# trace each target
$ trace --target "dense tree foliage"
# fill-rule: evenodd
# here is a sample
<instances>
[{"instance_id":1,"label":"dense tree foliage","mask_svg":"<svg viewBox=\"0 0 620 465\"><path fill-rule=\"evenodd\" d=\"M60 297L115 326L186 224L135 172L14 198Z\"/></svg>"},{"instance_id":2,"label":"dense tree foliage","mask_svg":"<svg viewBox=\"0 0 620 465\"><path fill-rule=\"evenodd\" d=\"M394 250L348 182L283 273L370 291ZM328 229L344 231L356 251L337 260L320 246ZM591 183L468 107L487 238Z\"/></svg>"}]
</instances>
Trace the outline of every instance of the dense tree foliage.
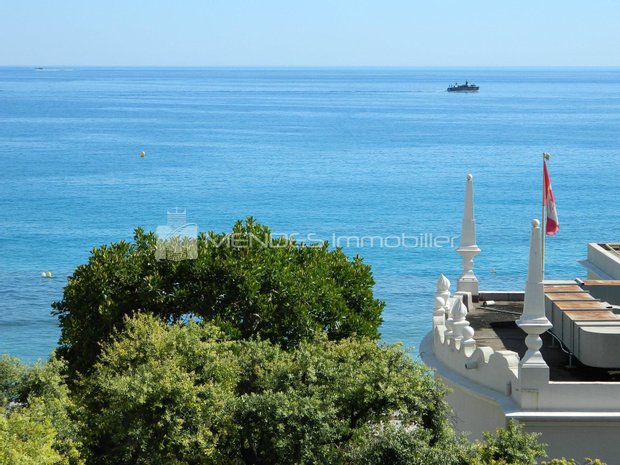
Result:
<instances>
[{"instance_id":1,"label":"dense tree foliage","mask_svg":"<svg viewBox=\"0 0 620 465\"><path fill-rule=\"evenodd\" d=\"M554 459L550 461L541 463L543 465L581 465L576 462L575 459L570 459L562 458L560 459ZM582 465L607 465L599 459L584 458Z\"/></svg>"},{"instance_id":2,"label":"dense tree foliage","mask_svg":"<svg viewBox=\"0 0 620 465\"><path fill-rule=\"evenodd\" d=\"M451 437L447 440L433 443L429 438L429 432L422 428L403 428L397 421L376 427L364 428L355 440L354 445L347 455L346 465L460 465L469 464L476 459L475 453L470 445L463 437L459 438Z\"/></svg>"},{"instance_id":3,"label":"dense tree foliage","mask_svg":"<svg viewBox=\"0 0 620 465\"><path fill-rule=\"evenodd\" d=\"M249 218L245 223L238 222L230 234L201 235L197 242L197 258L190 260L158 260L156 256L157 238L138 229L132 243L120 242L94 249L87 264L78 267L68 281L62 300L53 304L54 312L59 318L62 331L59 354L68 361L71 369L87 372L95 361L100 349L100 343L106 341L114 329L122 326L125 314L148 313L170 322L193 316L217 323L228 335L237 338L261 337L288 349L323 332L332 340L356 336L377 339L383 303L373 298L372 287L374 283L370 269L358 256L350 261L340 249L330 250L325 246L308 246L283 238L272 238L270 230Z\"/></svg>"},{"instance_id":4,"label":"dense tree foliage","mask_svg":"<svg viewBox=\"0 0 620 465\"><path fill-rule=\"evenodd\" d=\"M52 465L62 463L62 456L54 447L57 434L49 418L46 414L40 403L34 403L26 407L20 408L7 415L0 415L0 464L5 465L23 464L28 465Z\"/></svg>"},{"instance_id":5,"label":"dense tree foliage","mask_svg":"<svg viewBox=\"0 0 620 465\"><path fill-rule=\"evenodd\" d=\"M516 465L536 465L538 458L542 458L546 456L544 444L538 443L539 433L526 433L522 431L522 427L515 420L510 420L506 429L498 428L495 435L488 432L484 433L484 442L476 443L477 455L481 464L486 465L501 465L505 464Z\"/></svg>"},{"instance_id":6,"label":"dense tree foliage","mask_svg":"<svg viewBox=\"0 0 620 465\"><path fill-rule=\"evenodd\" d=\"M485 440L474 444L455 436L447 420L445 389L425 367L395 346L380 347L371 339L355 338L332 341L321 335L287 350L266 340L233 340L213 324L192 322L168 324L153 315L139 314L126 320L122 330L115 330L89 375L80 377L71 393L64 382L65 365L57 359L30 368L7 356L0 359L0 464L65 465L149 464L278 465L299 464L378 465L531 465L545 453L535 434L524 433L516 423L485 436ZM557 458L548 464L569 465L572 461ZM588 460L591 465L603 465L600 461Z\"/></svg>"},{"instance_id":7,"label":"dense tree foliage","mask_svg":"<svg viewBox=\"0 0 620 465\"><path fill-rule=\"evenodd\" d=\"M54 358L45 364L39 363L31 367L25 366L14 358L0 355L0 465L45 465L49 464L62 465L78 465L83 463L79 450L82 445L79 439L81 428L72 416L75 408L63 376L64 368L63 364Z\"/></svg>"},{"instance_id":8,"label":"dense tree foliage","mask_svg":"<svg viewBox=\"0 0 620 465\"><path fill-rule=\"evenodd\" d=\"M143 315L127 321L126 328L107 343L91 375L83 383L82 397L89 421L85 428L85 436L91 452L89 463L98 464L214 463L219 464L310 464L367 463L361 457L370 444L387 441L387 434L377 433L391 426L411 438L411 443L434 451L438 457L455 441L446 419L447 405L443 399L444 389L422 365L413 361L396 346L381 348L373 341L365 339L346 339L336 343L320 338L287 351L267 341L228 341L220 330L208 324L193 323L168 326L155 317Z\"/></svg>"}]
</instances>

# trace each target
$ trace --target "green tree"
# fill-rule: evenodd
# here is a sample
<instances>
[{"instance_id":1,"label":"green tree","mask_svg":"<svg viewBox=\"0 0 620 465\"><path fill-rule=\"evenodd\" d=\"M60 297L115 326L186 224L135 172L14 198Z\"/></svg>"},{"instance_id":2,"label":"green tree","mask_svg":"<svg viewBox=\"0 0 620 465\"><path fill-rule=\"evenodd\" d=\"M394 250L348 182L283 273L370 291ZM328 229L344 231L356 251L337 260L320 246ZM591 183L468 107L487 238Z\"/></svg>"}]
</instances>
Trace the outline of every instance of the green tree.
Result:
<instances>
[{"instance_id":1,"label":"green tree","mask_svg":"<svg viewBox=\"0 0 620 465\"><path fill-rule=\"evenodd\" d=\"M3 413L5 407L0 410L0 445L0 465L53 465L66 463L60 454L54 447L56 441L57 433L47 415L46 409L39 402L35 402L27 407L14 408L10 413Z\"/></svg>"},{"instance_id":2,"label":"green tree","mask_svg":"<svg viewBox=\"0 0 620 465\"><path fill-rule=\"evenodd\" d=\"M362 453L375 440L374 432L391 426L410 436L407 443L440 457L443 450L463 448L457 443L446 420L445 389L422 364L413 361L397 346L381 347L370 339L349 339L330 341L324 336L287 350L268 341L228 340L221 331L209 324L192 322L168 325L154 316L138 315L125 321L125 328L104 344L102 353L91 374L83 380L79 390L86 418L83 434L89 450L89 463L98 465L125 464L219 464L224 465L363 464Z\"/></svg>"},{"instance_id":3,"label":"green tree","mask_svg":"<svg viewBox=\"0 0 620 465\"><path fill-rule=\"evenodd\" d=\"M462 465L469 464L472 457L471 446L464 437L459 438L449 435L441 441L433 443L429 437L429 431L423 428L404 428L396 424L387 423L377 427L362 429L353 442L347 454L347 465Z\"/></svg>"},{"instance_id":4,"label":"green tree","mask_svg":"<svg viewBox=\"0 0 620 465\"><path fill-rule=\"evenodd\" d=\"M0 355L0 405L4 405L10 402L17 402L23 399L24 396L23 381L27 373L27 367L17 358L6 355Z\"/></svg>"},{"instance_id":5,"label":"green tree","mask_svg":"<svg viewBox=\"0 0 620 465\"><path fill-rule=\"evenodd\" d=\"M521 425L514 420L510 420L506 429L498 428L495 435L488 432L484 433L484 441L477 443L476 447L480 462L474 462L486 465L536 465L537 459L546 457L545 445L538 442L539 433L528 433L524 432Z\"/></svg>"},{"instance_id":6,"label":"green tree","mask_svg":"<svg viewBox=\"0 0 620 465\"><path fill-rule=\"evenodd\" d=\"M337 463L344 458L344 451L351 447L358 431L396 422L404 428L425 429L430 444L441 442L452 436L445 418L447 406L443 398L445 390L424 366L414 362L397 346L379 347L374 341L346 339L336 343L319 340L302 344L293 351L284 351L266 342L250 341L241 344L243 349L240 353L242 372L240 383L240 396L235 407L235 423L240 426L237 442L229 447L230 451L241 450L244 463L268 464L307 463Z\"/></svg>"},{"instance_id":7,"label":"green tree","mask_svg":"<svg viewBox=\"0 0 620 465\"><path fill-rule=\"evenodd\" d=\"M554 459L550 461L541 463L543 465L578 465L574 459L569 460L565 458L559 459ZM586 458L582 465L607 465L599 459Z\"/></svg>"},{"instance_id":8,"label":"green tree","mask_svg":"<svg viewBox=\"0 0 620 465\"><path fill-rule=\"evenodd\" d=\"M0 355L0 443L4 446L1 464L43 464L50 463L66 465L77 465L82 463L80 451L79 428L74 416L76 412L65 381L65 364L53 356L48 363L38 363L33 366L23 365L18 359Z\"/></svg>"},{"instance_id":9,"label":"green tree","mask_svg":"<svg viewBox=\"0 0 620 465\"><path fill-rule=\"evenodd\" d=\"M373 297L372 288L374 283L370 269L358 256L351 260L339 249L329 250L327 246L309 246L282 238L271 238L270 230L248 218L245 223L235 223L231 234L203 234L197 241L197 258L190 260L157 260L156 255L157 242L155 236L137 229L132 243L122 241L93 249L87 264L78 267L68 281L62 300L53 304L54 313L59 317L62 332L58 354L67 360L72 370L87 372L96 360L101 344L109 338L115 328L121 328L126 315L149 313L169 322L195 317L214 322L233 338L261 337L289 349L324 332L331 341L354 336L378 339L383 303Z\"/></svg>"},{"instance_id":10,"label":"green tree","mask_svg":"<svg viewBox=\"0 0 620 465\"><path fill-rule=\"evenodd\" d=\"M142 319L128 320L127 330L106 346L92 374L83 381L82 398L86 416L84 435L89 447L89 464L181 464L214 463L218 456L217 448L223 435L228 431L231 415L227 411L238 376L238 369L234 354L230 349L232 343L221 341L223 335L219 329L208 325L200 326L193 322L185 326L179 324L169 326L152 316L143 315Z\"/></svg>"}]
</instances>

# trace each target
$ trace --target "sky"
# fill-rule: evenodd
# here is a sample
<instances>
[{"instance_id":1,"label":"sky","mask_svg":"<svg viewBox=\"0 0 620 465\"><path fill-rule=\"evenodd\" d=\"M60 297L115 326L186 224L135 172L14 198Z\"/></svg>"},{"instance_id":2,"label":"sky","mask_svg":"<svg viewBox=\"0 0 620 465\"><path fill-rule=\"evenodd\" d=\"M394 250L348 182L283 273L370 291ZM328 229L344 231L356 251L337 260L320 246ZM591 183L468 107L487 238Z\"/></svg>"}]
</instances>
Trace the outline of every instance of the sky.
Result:
<instances>
[{"instance_id":1,"label":"sky","mask_svg":"<svg viewBox=\"0 0 620 465\"><path fill-rule=\"evenodd\" d=\"M620 0L438 0L175 0L0 0L0 66L407 66L620 66Z\"/></svg>"}]
</instances>

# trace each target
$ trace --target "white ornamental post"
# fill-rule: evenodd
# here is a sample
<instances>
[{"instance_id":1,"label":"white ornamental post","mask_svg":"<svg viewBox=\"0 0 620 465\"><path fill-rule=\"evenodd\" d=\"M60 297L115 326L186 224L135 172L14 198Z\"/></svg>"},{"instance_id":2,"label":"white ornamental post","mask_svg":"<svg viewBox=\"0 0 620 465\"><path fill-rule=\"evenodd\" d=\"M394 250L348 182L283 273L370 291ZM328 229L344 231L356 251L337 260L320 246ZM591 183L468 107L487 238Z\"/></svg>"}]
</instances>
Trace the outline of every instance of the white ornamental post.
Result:
<instances>
[{"instance_id":1,"label":"white ornamental post","mask_svg":"<svg viewBox=\"0 0 620 465\"><path fill-rule=\"evenodd\" d=\"M444 339L448 345L450 342L453 338L453 323L454 321L452 313L454 303L455 297L449 297L444 307L445 313L445 326L446 328L444 332Z\"/></svg>"},{"instance_id":2,"label":"white ornamental post","mask_svg":"<svg viewBox=\"0 0 620 465\"><path fill-rule=\"evenodd\" d=\"M468 311L467 307L460 298L457 298L454 303L454 305L452 308L452 316L453 320L452 325L453 335L452 337L456 344L460 344L460 343L463 338L463 329L469 326L469 323L466 318Z\"/></svg>"},{"instance_id":3,"label":"white ornamental post","mask_svg":"<svg viewBox=\"0 0 620 465\"><path fill-rule=\"evenodd\" d=\"M475 297L479 295L479 287L478 280L473 271L473 258L480 253L480 249L476 243L476 233L474 215L473 192L473 176L469 173L467 177L465 201L464 211L462 223L461 240L460 245L457 251L462 257L463 261L463 271L457 283L457 292L468 292Z\"/></svg>"},{"instance_id":4,"label":"white ornamental post","mask_svg":"<svg viewBox=\"0 0 620 465\"><path fill-rule=\"evenodd\" d=\"M448 278L441 274L437 282L436 287L436 291L435 295L433 316L445 318L445 305L450 295L449 289L450 285Z\"/></svg>"},{"instance_id":5,"label":"white ornamental post","mask_svg":"<svg viewBox=\"0 0 620 465\"><path fill-rule=\"evenodd\" d=\"M549 382L549 367L545 362L540 351L542 344L541 335L553 326L545 315L544 286L544 277L541 256L541 239L540 222L535 219L532 223L528 269L523 312L520 319L516 323L527 335L525 341L527 350L519 364L519 374L522 390L522 407L536 408L538 404L538 391Z\"/></svg>"}]
</instances>

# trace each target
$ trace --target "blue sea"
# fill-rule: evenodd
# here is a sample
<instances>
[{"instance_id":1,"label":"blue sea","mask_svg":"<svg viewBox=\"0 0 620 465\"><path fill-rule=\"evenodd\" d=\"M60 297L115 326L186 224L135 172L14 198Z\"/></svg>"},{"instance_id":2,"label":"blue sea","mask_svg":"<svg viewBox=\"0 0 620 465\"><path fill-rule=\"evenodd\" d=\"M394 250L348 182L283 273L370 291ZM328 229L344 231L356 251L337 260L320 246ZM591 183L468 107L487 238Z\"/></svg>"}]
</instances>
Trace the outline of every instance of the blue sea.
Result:
<instances>
[{"instance_id":1,"label":"blue sea","mask_svg":"<svg viewBox=\"0 0 620 465\"><path fill-rule=\"evenodd\" d=\"M476 222L481 253L474 262L481 289L522 289L525 283L531 218L540 217L542 152L552 153L549 167L561 225L558 235L547 239L546 277L569 278L586 276L576 260L585 257L588 241L620 241L620 69L588 68L476 68L224 69L0 68L0 351L31 361L47 357L58 341L59 328L50 310L74 268L87 260L92 247L131 237L136 225L152 231L167 222L166 210L181 207L201 231L228 231L235 221L251 215L277 232L305 239L338 241L350 255L361 254L372 267L376 281L376 295L386 302L381 336L387 342L401 341L414 350L430 327L434 287L440 272L456 283L462 263L450 241L458 246L466 173L474 174ZM448 84L467 80L481 86L478 94L447 94ZM346 238L383 237L371 243ZM40 277L47 270L53 273L52 280Z\"/></svg>"}]
</instances>

